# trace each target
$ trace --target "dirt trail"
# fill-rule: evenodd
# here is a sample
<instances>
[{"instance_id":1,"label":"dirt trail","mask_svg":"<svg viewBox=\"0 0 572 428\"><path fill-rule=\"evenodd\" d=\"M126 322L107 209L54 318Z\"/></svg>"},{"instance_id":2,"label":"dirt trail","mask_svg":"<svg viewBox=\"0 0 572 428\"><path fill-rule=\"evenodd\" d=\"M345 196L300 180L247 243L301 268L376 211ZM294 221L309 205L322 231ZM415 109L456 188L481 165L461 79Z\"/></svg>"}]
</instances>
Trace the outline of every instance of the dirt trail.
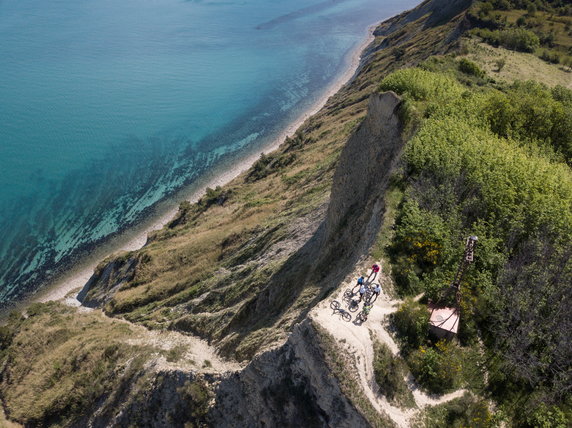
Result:
<instances>
[{"instance_id":1,"label":"dirt trail","mask_svg":"<svg viewBox=\"0 0 572 428\"><path fill-rule=\"evenodd\" d=\"M126 343L132 345L141 345L153 347L157 350L157 357L148 363L157 369L166 370L190 370L199 372L222 373L241 370L245 367L237 362L223 359L217 355L215 348L206 341L195 336L187 335L174 331L150 330L145 327L120 318L110 317L101 312L104 316L113 321L127 324L134 332L133 338L127 340ZM59 300L63 303L77 309L78 313L88 313L99 310L83 306L75 297L75 293ZM170 355L169 362L164 354L166 353Z\"/></svg>"},{"instance_id":2,"label":"dirt trail","mask_svg":"<svg viewBox=\"0 0 572 428\"><path fill-rule=\"evenodd\" d=\"M437 405L461 396L467 391L461 390L441 396L431 396L421 391L412 377L406 379L407 384L411 390L415 400L416 408L410 409L402 408L389 403L385 396L381 395L374 378L373 363L374 356L373 347L373 337L387 345L395 356L400 350L388 330L387 316L396 310L401 301L392 299L383 291L384 285L392 281L381 272L375 277L371 278L367 283L382 284L382 293L375 302L366 322L361 325L356 320L362 305L357 312L352 313L352 321L346 322L339 315L334 313L330 306L333 299L341 303L343 309L347 310L348 306L344 301L343 296L345 291L355 286L355 280L364 269L353 274L330 298L323 301L311 311L310 317L328 331L346 350L354 355L361 384L364 392L375 408L379 411L386 414L401 428L410 427L413 419L423 407L430 405Z\"/></svg>"},{"instance_id":3,"label":"dirt trail","mask_svg":"<svg viewBox=\"0 0 572 428\"><path fill-rule=\"evenodd\" d=\"M223 373L231 371L240 371L243 367L239 363L226 360L217 355L215 348L206 341L193 336L185 335L175 331L169 331L149 330L144 327L124 321L129 324L131 328L137 332L132 339L128 339L127 343L133 345L143 345L150 346L158 350L165 351L173 356L170 361L163 355L158 355L153 364L156 369L167 370L191 370L200 372L217 373Z\"/></svg>"}]
</instances>

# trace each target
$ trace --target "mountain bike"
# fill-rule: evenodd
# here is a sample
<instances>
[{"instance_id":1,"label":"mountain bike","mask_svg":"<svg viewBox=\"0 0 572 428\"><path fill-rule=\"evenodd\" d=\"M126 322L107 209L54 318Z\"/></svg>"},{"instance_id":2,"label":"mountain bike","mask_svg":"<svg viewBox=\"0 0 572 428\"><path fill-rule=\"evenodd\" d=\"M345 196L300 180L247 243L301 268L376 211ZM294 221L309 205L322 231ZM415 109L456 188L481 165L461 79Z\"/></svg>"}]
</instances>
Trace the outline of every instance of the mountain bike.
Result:
<instances>
[{"instance_id":1,"label":"mountain bike","mask_svg":"<svg viewBox=\"0 0 572 428\"><path fill-rule=\"evenodd\" d=\"M358 301L354 299L355 295L350 289L347 289L344 293L343 297L343 301L348 305L348 310L351 312L355 312L357 311L359 307L359 303Z\"/></svg>"},{"instance_id":2,"label":"mountain bike","mask_svg":"<svg viewBox=\"0 0 572 428\"><path fill-rule=\"evenodd\" d=\"M339 301L333 300L330 305L331 309L333 309L333 313L334 315L337 311L338 312L342 319L347 322L351 321L352 317L350 313L341 308L341 305Z\"/></svg>"},{"instance_id":3,"label":"mountain bike","mask_svg":"<svg viewBox=\"0 0 572 428\"><path fill-rule=\"evenodd\" d=\"M365 303L361 312L357 315L356 319L361 322L363 323L363 322L367 321L369 314L373 306L372 304L366 303Z\"/></svg>"}]
</instances>

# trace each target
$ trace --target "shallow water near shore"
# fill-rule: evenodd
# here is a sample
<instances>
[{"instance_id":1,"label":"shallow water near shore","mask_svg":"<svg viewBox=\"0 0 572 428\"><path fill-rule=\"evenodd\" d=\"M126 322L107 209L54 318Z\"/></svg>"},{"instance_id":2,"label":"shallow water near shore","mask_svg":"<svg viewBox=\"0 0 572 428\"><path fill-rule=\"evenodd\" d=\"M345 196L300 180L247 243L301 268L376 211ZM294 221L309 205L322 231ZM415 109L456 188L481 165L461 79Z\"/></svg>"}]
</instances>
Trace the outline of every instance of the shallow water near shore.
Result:
<instances>
[{"instance_id":1,"label":"shallow water near shore","mask_svg":"<svg viewBox=\"0 0 572 428\"><path fill-rule=\"evenodd\" d=\"M220 163L242 152L259 150L302 111L308 108L344 68L344 58L363 39L367 26L415 5L417 1L348 0L271 2L267 0L242 1L92 0L41 2L37 0L4 0L0 7L0 145L0 302L14 300L49 279L52 273L105 238L141 220L155 203L200 179Z\"/></svg>"}]
</instances>

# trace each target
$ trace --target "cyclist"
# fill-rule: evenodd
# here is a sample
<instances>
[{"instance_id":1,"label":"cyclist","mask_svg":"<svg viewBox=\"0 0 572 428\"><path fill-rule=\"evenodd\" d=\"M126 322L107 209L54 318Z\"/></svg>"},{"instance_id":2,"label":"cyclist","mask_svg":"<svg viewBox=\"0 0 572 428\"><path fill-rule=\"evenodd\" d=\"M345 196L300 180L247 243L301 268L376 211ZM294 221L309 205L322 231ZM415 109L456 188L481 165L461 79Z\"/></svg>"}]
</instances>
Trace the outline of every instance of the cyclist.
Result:
<instances>
[{"instance_id":1,"label":"cyclist","mask_svg":"<svg viewBox=\"0 0 572 428\"><path fill-rule=\"evenodd\" d=\"M373 306L373 304L371 303L364 303L361 316L364 322L365 321L366 321L371 310Z\"/></svg>"},{"instance_id":2,"label":"cyclist","mask_svg":"<svg viewBox=\"0 0 572 428\"><path fill-rule=\"evenodd\" d=\"M365 278L362 274L357 280L357 283L353 288L351 292L352 292L352 296L356 294L359 289L365 285Z\"/></svg>"},{"instance_id":3,"label":"cyclist","mask_svg":"<svg viewBox=\"0 0 572 428\"><path fill-rule=\"evenodd\" d=\"M371 269L371 273L369 274L368 281L373 281L376 277L378 272L380 272L380 266L376 263L372 265Z\"/></svg>"},{"instance_id":4,"label":"cyclist","mask_svg":"<svg viewBox=\"0 0 572 428\"><path fill-rule=\"evenodd\" d=\"M360 287L359 292L360 297L359 301L362 301L364 297L365 296L367 291L367 287L362 283Z\"/></svg>"}]
</instances>

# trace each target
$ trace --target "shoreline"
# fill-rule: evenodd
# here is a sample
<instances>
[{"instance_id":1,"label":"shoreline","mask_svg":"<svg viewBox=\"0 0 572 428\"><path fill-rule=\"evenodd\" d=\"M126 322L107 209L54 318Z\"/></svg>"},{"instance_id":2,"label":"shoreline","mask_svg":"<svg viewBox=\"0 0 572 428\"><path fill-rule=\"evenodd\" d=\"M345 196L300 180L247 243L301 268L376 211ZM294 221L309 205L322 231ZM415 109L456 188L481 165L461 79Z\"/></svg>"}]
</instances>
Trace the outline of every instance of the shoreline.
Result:
<instances>
[{"instance_id":1,"label":"shoreline","mask_svg":"<svg viewBox=\"0 0 572 428\"><path fill-rule=\"evenodd\" d=\"M286 124L283 130L275 136L269 138L269 142L252 152L248 152L221 163L215 172L203 177L156 204L147 218L118 235L96 246L88 256L83 257L57 277L44 285L34 293L10 305L3 312L7 312L24 307L32 303L64 300L68 305L79 306L77 294L92 276L95 269L104 259L117 252L138 250L146 244L148 233L162 228L176 215L180 201L186 200L195 203L204 195L206 188L226 185L250 168L262 153L274 152L287 138L292 136L302 126L304 122L317 113L325 106L328 100L354 79L362 64L363 56L375 38L374 31L380 24L391 17L385 17L367 28L364 39L348 52L343 60L341 74L329 84L321 95L292 121Z\"/></svg>"}]
</instances>

